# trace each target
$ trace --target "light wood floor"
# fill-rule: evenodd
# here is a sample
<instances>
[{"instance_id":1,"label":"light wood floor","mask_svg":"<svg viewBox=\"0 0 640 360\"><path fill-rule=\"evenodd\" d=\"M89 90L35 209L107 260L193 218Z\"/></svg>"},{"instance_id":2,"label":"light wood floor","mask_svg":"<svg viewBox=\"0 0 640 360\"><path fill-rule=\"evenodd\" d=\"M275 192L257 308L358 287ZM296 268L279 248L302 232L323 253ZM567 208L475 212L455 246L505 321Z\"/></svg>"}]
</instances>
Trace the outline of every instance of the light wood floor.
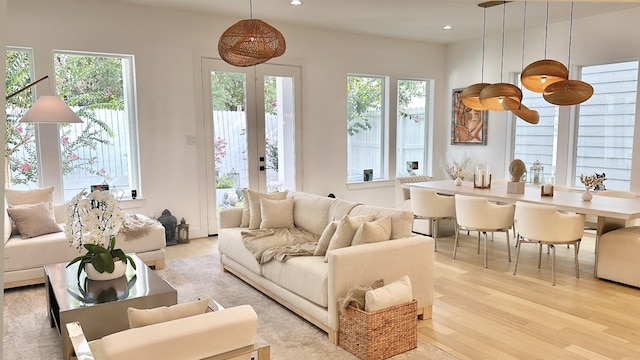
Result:
<instances>
[{"instance_id":1,"label":"light wood floor","mask_svg":"<svg viewBox=\"0 0 640 360\"><path fill-rule=\"evenodd\" d=\"M640 359L640 289L593 278L594 234L587 232L580 248L580 278L574 277L573 248L557 247L557 286L551 286L551 256L543 252L542 267L537 269L537 247L524 243L516 277L512 275L513 263L508 262L504 236L496 234L495 240L489 242L489 267L484 269L482 255L476 253L476 235L462 236L457 260L452 260L453 236L439 239L434 263L435 295L432 320L419 321L419 337L463 359ZM184 258L200 254L217 252L217 237L210 237L167 248L167 259ZM512 255L515 262L515 247L512 239Z\"/></svg>"}]
</instances>

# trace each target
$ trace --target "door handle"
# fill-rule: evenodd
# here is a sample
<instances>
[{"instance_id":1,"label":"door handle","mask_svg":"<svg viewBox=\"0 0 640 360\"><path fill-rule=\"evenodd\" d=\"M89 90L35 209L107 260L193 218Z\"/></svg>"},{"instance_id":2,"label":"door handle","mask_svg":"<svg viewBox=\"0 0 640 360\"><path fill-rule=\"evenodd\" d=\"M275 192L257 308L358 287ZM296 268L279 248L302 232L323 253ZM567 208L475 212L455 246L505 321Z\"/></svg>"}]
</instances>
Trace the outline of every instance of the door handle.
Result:
<instances>
[{"instance_id":1,"label":"door handle","mask_svg":"<svg viewBox=\"0 0 640 360\"><path fill-rule=\"evenodd\" d=\"M265 166L261 165L259 168L260 171L265 171Z\"/></svg>"}]
</instances>

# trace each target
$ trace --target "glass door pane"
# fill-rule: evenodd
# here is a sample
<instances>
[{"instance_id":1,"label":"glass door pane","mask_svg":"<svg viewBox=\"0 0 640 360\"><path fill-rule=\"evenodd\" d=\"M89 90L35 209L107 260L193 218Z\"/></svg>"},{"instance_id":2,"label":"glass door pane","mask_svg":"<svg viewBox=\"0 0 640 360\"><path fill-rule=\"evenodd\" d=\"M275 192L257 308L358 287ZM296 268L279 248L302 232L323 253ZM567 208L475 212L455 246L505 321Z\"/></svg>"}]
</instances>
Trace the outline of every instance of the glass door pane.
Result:
<instances>
[{"instance_id":1,"label":"glass door pane","mask_svg":"<svg viewBox=\"0 0 640 360\"><path fill-rule=\"evenodd\" d=\"M247 119L245 106L246 102L246 74L218 71L211 71L211 91L213 126L213 157L214 161L216 198L217 208L223 208L233 206L242 206L242 194L241 189L248 187L247 140Z\"/></svg>"}]
</instances>

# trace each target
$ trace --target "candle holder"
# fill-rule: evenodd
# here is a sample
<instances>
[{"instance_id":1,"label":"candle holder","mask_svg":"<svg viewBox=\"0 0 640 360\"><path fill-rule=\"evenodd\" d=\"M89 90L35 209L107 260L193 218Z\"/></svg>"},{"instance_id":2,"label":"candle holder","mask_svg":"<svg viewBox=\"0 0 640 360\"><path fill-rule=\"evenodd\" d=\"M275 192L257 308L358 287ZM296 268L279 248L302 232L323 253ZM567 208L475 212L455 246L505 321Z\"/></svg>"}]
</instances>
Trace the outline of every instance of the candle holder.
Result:
<instances>
[{"instance_id":1,"label":"candle holder","mask_svg":"<svg viewBox=\"0 0 640 360\"><path fill-rule=\"evenodd\" d=\"M554 186L549 184L545 184L540 187L542 197L546 196L553 197L554 193Z\"/></svg>"},{"instance_id":2,"label":"candle holder","mask_svg":"<svg viewBox=\"0 0 640 360\"><path fill-rule=\"evenodd\" d=\"M492 176L490 173L488 176L488 182L485 182L486 176L487 175L482 175L478 176L477 174L474 174L473 185L474 183L474 188L479 188L483 189L492 187L491 186L491 182ZM479 177L481 181L479 185L477 181L478 177Z\"/></svg>"}]
</instances>

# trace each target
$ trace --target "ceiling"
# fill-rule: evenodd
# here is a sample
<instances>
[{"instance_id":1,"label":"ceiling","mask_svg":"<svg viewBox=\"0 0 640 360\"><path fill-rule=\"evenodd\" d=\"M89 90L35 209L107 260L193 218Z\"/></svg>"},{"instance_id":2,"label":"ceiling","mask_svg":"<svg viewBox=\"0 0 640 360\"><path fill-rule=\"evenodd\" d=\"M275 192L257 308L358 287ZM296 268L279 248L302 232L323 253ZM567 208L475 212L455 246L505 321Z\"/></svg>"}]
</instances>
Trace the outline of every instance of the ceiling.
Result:
<instances>
[{"instance_id":1,"label":"ceiling","mask_svg":"<svg viewBox=\"0 0 640 360\"><path fill-rule=\"evenodd\" d=\"M290 0L253 0L253 17L258 18L270 23L288 23L386 37L444 43L450 43L482 36L483 22L483 9L477 4L485 1L463 0L301 0L304 4L297 6L289 5ZM250 18L250 0L118 0L125 2L172 8L229 15L229 26L238 20ZM591 2L587 0L577 0L574 9L574 19L609 12L620 11L634 7L640 7L640 0L622 0L618 2ZM507 31L514 30L521 31L523 26L524 1L516 1L505 5L505 27ZM545 26L547 3L540 1L527 1L526 27ZM486 34L500 33L502 29L503 5L497 5L486 9ZM549 4L549 23L568 21L570 12L570 2L553 0ZM453 30L442 30L445 25L453 25Z\"/></svg>"}]
</instances>

